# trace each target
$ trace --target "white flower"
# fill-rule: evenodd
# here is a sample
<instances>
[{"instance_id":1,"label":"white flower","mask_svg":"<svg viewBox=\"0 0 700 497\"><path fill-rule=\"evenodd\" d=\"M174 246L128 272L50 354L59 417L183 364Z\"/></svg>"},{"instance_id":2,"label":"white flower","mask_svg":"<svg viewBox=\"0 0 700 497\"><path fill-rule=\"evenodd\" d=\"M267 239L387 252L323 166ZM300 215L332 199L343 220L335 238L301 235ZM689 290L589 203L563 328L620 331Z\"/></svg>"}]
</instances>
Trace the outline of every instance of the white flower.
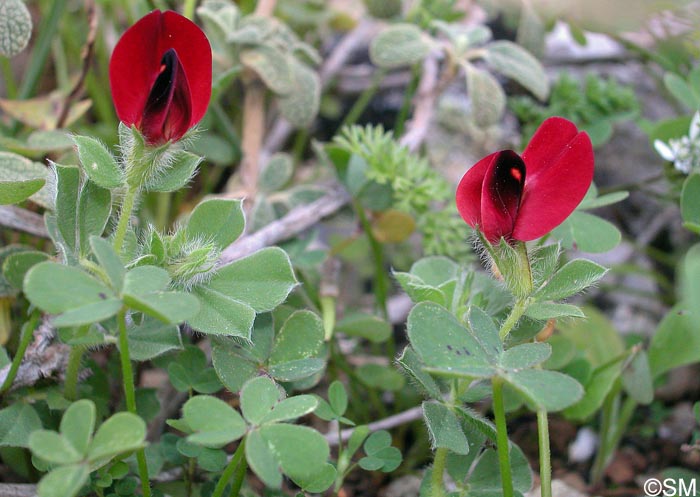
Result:
<instances>
[{"instance_id":1,"label":"white flower","mask_svg":"<svg viewBox=\"0 0 700 497\"><path fill-rule=\"evenodd\" d=\"M675 169L687 174L695 169L700 171L700 110L694 115L689 128L688 135L677 139L671 139L668 144L658 140L654 140L654 146L658 154L664 159L668 161L673 161Z\"/></svg>"}]
</instances>

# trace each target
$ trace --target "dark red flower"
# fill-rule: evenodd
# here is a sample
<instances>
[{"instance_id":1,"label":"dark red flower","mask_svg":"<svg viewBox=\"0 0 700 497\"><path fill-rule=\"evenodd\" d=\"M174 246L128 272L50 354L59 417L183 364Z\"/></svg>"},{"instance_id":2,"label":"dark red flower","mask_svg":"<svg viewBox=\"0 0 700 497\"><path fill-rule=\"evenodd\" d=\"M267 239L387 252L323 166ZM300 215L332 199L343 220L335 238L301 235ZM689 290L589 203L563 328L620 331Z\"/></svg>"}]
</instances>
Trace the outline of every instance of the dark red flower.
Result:
<instances>
[{"instance_id":1,"label":"dark red flower","mask_svg":"<svg viewBox=\"0 0 700 497\"><path fill-rule=\"evenodd\" d=\"M548 233L566 219L580 203L589 188L593 178L594 160L592 145L587 134L579 131L573 123L560 117L552 117L543 122L521 156L509 149L494 153L477 162L462 178L457 189L456 202L460 214L469 225L480 230L489 242L496 243L503 236L507 241L527 241L536 239Z\"/></svg>"},{"instance_id":2,"label":"dark red flower","mask_svg":"<svg viewBox=\"0 0 700 497\"><path fill-rule=\"evenodd\" d=\"M125 32L116 45L110 61L110 80L113 99L119 119L129 126L134 125L141 131L150 145L160 145L169 141L176 141L201 120L207 109L211 94L212 70L212 54L210 44L201 29L188 19L172 11L161 12L156 10L145 16Z\"/></svg>"}]
</instances>

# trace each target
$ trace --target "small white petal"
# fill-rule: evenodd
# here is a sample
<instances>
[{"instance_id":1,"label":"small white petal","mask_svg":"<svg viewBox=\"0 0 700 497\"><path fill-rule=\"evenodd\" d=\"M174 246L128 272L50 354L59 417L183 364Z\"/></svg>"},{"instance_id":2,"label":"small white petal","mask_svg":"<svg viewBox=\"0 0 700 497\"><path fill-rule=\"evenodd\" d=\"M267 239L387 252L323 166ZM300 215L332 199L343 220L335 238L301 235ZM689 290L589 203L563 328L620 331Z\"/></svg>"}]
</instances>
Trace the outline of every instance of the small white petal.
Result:
<instances>
[{"instance_id":1,"label":"small white petal","mask_svg":"<svg viewBox=\"0 0 700 497\"><path fill-rule=\"evenodd\" d=\"M700 137L700 111L695 113L690 125L689 132L690 141L694 141Z\"/></svg>"},{"instance_id":2,"label":"small white petal","mask_svg":"<svg viewBox=\"0 0 700 497\"><path fill-rule=\"evenodd\" d=\"M675 154L667 144L658 139L654 141L654 146L658 154L663 158L668 161L673 161L675 158Z\"/></svg>"}]
</instances>

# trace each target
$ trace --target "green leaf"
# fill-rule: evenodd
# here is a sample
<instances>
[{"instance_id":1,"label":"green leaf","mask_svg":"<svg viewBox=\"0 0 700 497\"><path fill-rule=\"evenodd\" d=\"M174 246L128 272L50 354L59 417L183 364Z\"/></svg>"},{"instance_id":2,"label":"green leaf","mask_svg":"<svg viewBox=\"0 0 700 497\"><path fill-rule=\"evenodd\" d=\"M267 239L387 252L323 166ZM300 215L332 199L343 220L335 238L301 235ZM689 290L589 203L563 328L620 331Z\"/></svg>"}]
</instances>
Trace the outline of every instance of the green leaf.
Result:
<instances>
[{"instance_id":1,"label":"green leaf","mask_svg":"<svg viewBox=\"0 0 700 497\"><path fill-rule=\"evenodd\" d=\"M601 253L606 252L614 248L620 243L621 235L618 229L609 222L591 214L580 211L575 211L569 218L556 228L552 232L555 237L561 240L563 245L568 248L574 248L583 252L596 253Z\"/></svg>"},{"instance_id":2,"label":"green leaf","mask_svg":"<svg viewBox=\"0 0 700 497\"><path fill-rule=\"evenodd\" d=\"M245 229L245 219L240 199L217 199L206 199L195 207L187 223L186 231L188 239L200 239L213 242L221 249L225 248L239 237Z\"/></svg>"},{"instance_id":3,"label":"green leaf","mask_svg":"<svg viewBox=\"0 0 700 497\"><path fill-rule=\"evenodd\" d=\"M681 76L671 72L664 73L663 81L666 88L678 101L680 103L689 109L696 110L700 105L700 99L696 97L690 86L688 84Z\"/></svg>"},{"instance_id":4,"label":"green leaf","mask_svg":"<svg viewBox=\"0 0 700 497\"><path fill-rule=\"evenodd\" d=\"M88 453L88 459L93 463L111 458L117 455L138 449L144 446L146 433L146 426L143 420L138 416L134 414L126 412L120 412L107 419L99 428L94 437Z\"/></svg>"},{"instance_id":5,"label":"green leaf","mask_svg":"<svg viewBox=\"0 0 700 497\"><path fill-rule=\"evenodd\" d=\"M102 188L111 189L122 186L124 181L123 174L116 161L112 155L102 143L92 137L75 135L72 138L77 147L78 156L84 172L95 183Z\"/></svg>"},{"instance_id":6,"label":"green leaf","mask_svg":"<svg viewBox=\"0 0 700 497\"><path fill-rule=\"evenodd\" d=\"M191 389L201 393L213 393L221 389L221 385L213 368L207 367L207 360L203 351L194 345L187 345L183 351L177 356L176 360L171 362L168 366L168 371L171 383L175 389L182 392L186 392Z\"/></svg>"},{"instance_id":7,"label":"green leaf","mask_svg":"<svg viewBox=\"0 0 700 497\"><path fill-rule=\"evenodd\" d=\"M263 81L268 88L274 92L281 95L285 95L293 92L293 77L292 58L288 57L279 50L274 47L267 45L260 45L253 48L247 48L241 51L240 56L241 64L253 70Z\"/></svg>"},{"instance_id":8,"label":"green leaf","mask_svg":"<svg viewBox=\"0 0 700 497\"><path fill-rule=\"evenodd\" d=\"M167 270L153 266L139 266L127 272L125 276L123 290L124 294L143 295L163 290L169 286L171 280Z\"/></svg>"},{"instance_id":9,"label":"green leaf","mask_svg":"<svg viewBox=\"0 0 700 497\"><path fill-rule=\"evenodd\" d=\"M466 82L470 100L471 102L472 116L477 126L484 128L491 126L499 122L503 115L505 109L506 99L505 93L499 83L494 76L487 71L478 68L467 62L464 66L466 74Z\"/></svg>"},{"instance_id":10,"label":"green leaf","mask_svg":"<svg viewBox=\"0 0 700 497\"><path fill-rule=\"evenodd\" d=\"M455 413L442 403L434 402L425 402L422 404L423 412L423 416L427 426L431 442L433 449L440 448L446 448L455 453L465 455L469 453L469 443L463 431L460 423Z\"/></svg>"},{"instance_id":11,"label":"green leaf","mask_svg":"<svg viewBox=\"0 0 700 497\"><path fill-rule=\"evenodd\" d=\"M92 251L111 282L112 287L116 292L120 292L124 283L124 279L126 274L126 270L114 248L107 240L96 236L92 236L89 241Z\"/></svg>"},{"instance_id":12,"label":"green leaf","mask_svg":"<svg viewBox=\"0 0 700 497\"><path fill-rule=\"evenodd\" d=\"M84 182L79 194L77 212L77 224L79 232L79 240L82 253L87 253L89 245L89 239L93 236L101 237L110 218L112 203L111 191L98 186L90 180Z\"/></svg>"},{"instance_id":13,"label":"green leaf","mask_svg":"<svg viewBox=\"0 0 700 497\"><path fill-rule=\"evenodd\" d=\"M128 339L130 356L132 360L139 361L145 361L150 360L163 354L175 350L179 350L183 348L182 340L178 326L164 323L158 320L150 318L145 318L142 324L131 326L128 330Z\"/></svg>"},{"instance_id":14,"label":"green leaf","mask_svg":"<svg viewBox=\"0 0 700 497\"><path fill-rule=\"evenodd\" d=\"M379 470L385 472L390 472L396 469L400 464L402 460L401 452L396 448L391 446L391 436L386 430L381 430L371 434L366 440L363 447L367 457L362 458L359 462L360 467L367 470L374 471Z\"/></svg>"},{"instance_id":15,"label":"green leaf","mask_svg":"<svg viewBox=\"0 0 700 497\"><path fill-rule=\"evenodd\" d=\"M440 289L427 285L419 277L409 273L394 272L393 275L410 298L415 303L426 301L430 301L443 306L447 304L447 300L445 295Z\"/></svg>"},{"instance_id":16,"label":"green leaf","mask_svg":"<svg viewBox=\"0 0 700 497\"><path fill-rule=\"evenodd\" d=\"M325 466L330 453L328 443L320 433L310 428L303 426L282 423L278 424L268 424L260 427L259 431L263 439L274 452L276 461L283 472L296 482L313 480L318 473L325 471Z\"/></svg>"},{"instance_id":17,"label":"green leaf","mask_svg":"<svg viewBox=\"0 0 700 497\"><path fill-rule=\"evenodd\" d=\"M410 346L405 348L402 354L397 361L412 378L416 381L418 386L433 399L442 399L442 393L439 386L433 377L423 370L424 365L413 349Z\"/></svg>"},{"instance_id":18,"label":"green leaf","mask_svg":"<svg viewBox=\"0 0 700 497\"><path fill-rule=\"evenodd\" d=\"M168 168L161 172L145 186L148 191L163 192L173 192L179 190L187 185L195 173L197 166L202 162L203 158L197 155L182 150L174 153L172 160Z\"/></svg>"},{"instance_id":19,"label":"green leaf","mask_svg":"<svg viewBox=\"0 0 700 497\"><path fill-rule=\"evenodd\" d=\"M373 64L381 68L390 69L412 65L423 60L429 54L430 46L420 28L412 24L403 24L399 23L390 26L378 34L370 43L370 58Z\"/></svg>"},{"instance_id":20,"label":"green leaf","mask_svg":"<svg viewBox=\"0 0 700 497\"><path fill-rule=\"evenodd\" d=\"M500 365L505 369L516 370L520 369L531 368L545 361L551 354L551 347L545 343L525 343L511 348L505 351L500 358Z\"/></svg>"},{"instance_id":21,"label":"green leaf","mask_svg":"<svg viewBox=\"0 0 700 497\"><path fill-rule=\"evenodd\" d=\"M564 409L580 400L583 395L583 388L576 380L562 373L550 371L531 369L511 372L504 376L505 380L529 401L539 408L543 408L549 412L554 412Z\"/></svg>"},{"instance_id":22,"label":"green leaf","mask_svg":"<svg viewBox=\"0 0 700 497\"><path fill-rule=\"evenodd\" d=\"M53 314L63 313L67 311L82 312L87 313L72 320L70 315L60 324L65 326L97 322L112 316L120 309L114 305L118 301L111 289L79 269L52 262L43 262L30 269L25 278L24 289L28 299L35 305L46 312ZM94 319L90 319L90 312L94 313ZM52 285L46 285L46 281L51 281ZM64 291L67 287L71 291Z\"/></svg>"},{"instance_id":23,"label":"green leaf","mask_svg":"<svg viewBox=\"0 0 700 497\"><path fill-rule=\"evenodd\" d=\"M451 313L442 307L430 302L424 302L416 305L411 311L408 317L408 334L410 342L418 355L428 367L443 374L480 377L488 377L494 374L494 369L491 365L486 354L479 343L456 319Z\"/></svg>"},{"instance_id":24,"label":"green leaf","mask_svg":"<svg viewBox=\"0 0 700 497\"><path fill-rule=\"evenodd\" d=\"M693 363L700 362L700 327L697 323L696 308L692 312L687 310L685 304L678 304L667 312L653 335L648 351L650 368L653 377L657 378L666 372L680 366Z\"/></svg>"},{"instance_id":25,"label":"green leaf","mask_svg":"<svg viewBox=\"0 0 700 497\"><path fill-rule=\"evenodd\" d=\"M486 355L492 360L496 360L503 352L503 344L499 336L499 332L490 316L482 309L476 306L470 306L467 318L469 326L473 335L479 342Z\"/></svg>"},{"instance_id":26,"label":"green leaf","mask_svg":"<svg viewBox=\"0 0 700 497\"><path fill-rule=\"evenodd\" d=\"M93 323L102 321L115 315L122 308L122 301L115 299L110 299L89 304L78 308L69 310L54 318L52 322L57 327L67 327L82 326Z\"/></svg>"},{"instance_id":27,"label":"green leaf","mask_svg":"<svg viewBox=\"0 0 700 497\"><path fill-rule=\"evenodd\" d=\"M0 4L0 56L11 58L24 50L30 39L32 32L32 20L29 11L25 5L21 0L3 0Z\"/></svg>"},{"instance_id":28,"label":"green leaf","mask_svg":"<svg viewBox=\"0 0 700 497\"><path fill-rule=\"evenodd\" d=\"M14 153L6 152L0 152L0 204L13 204L21 202L28 198L42 188L46 182L47 174L47 169L42 164L34 162ZM0 21L0 27L4 22ZM3 9L0 5L0 11Z\"/></svg>"},{"instance_id":29,"label":"green leaf","mask_svg":"<svg viewBox=\"0 0 700 497\"><path fill-rule=\"evenodd\" d=\"M29 447L33 453L49 463L58 464L69 464L76 463L82 460L83 455L76 450L67 439L54 431L44 430L37 430L30 435L29 442Z\"/></svg>"},{"instance_id":30,"label":"green leaf","mask_svg":"<svg viewBox=\"0 0 700 497\"><path fill-rule=\"evenodd\" d=\"M630 362L623 368L622 375L622 383L627 394L641 405L648 405L653 401L654 395L653 379L651 373L647 354L643 349L634 354Z\"/></svg>"},{"instance_id":31,"label":"green leaf","mask_svg":"<svg viewBox=\"0 0 700 497\"><path fill-rule=\"evenodd\" d=\"M337 475L337 470L332 464L326 463L315 475L307 479L306 477L297 477L296 483L307 492L315 494L323 493L326 490L335 482ZM296 497L303 497L307 494L300 492Z\"/></svg>"},{"instance_id":32,"label":"green leaf","mask_svg":"<svg viewBox=\"0 0 700 497\"><path fill-rule=\"evenodd\" d=\"M131 308L144 313L168 324L179 324L198 314L200 310L199 301L195 296L184 292L173 292L155 292L139 295L123 294L124 303Z\"/></svg>"},{"instance_id":33,"label":"green leaf","mask_svg":"<svg viewBox=\"0 0 700 497\"><path fill-rule=\"evenodd\" d=\"M574 317L583 318L586 316L579 307L574 305L548 302L536 302L529 305L526 311L525 315L533 319L540 320L546 320L554 318L567 317Z\"/></svg>"},{"instance_id":34,"label":"green leaf","mask_svg":"<svg viewBox=\"0 0 700 497\"><path fill-rule=\"evenodd\" d=\"M74 465L64 466L54 469L42 478L37 487L37 492L39 497L72 497L76 496L83 486L87 483L89 476L89 469L86 465L82 464L80 465Z\"/></svg>"},{"instance_id":35,"label":"green leaf","mask_svg":"<svg viewBox=\"0 0 700 497\"><path fill-rule=\"evenodd\" d=\"M283 117L289 121L289 123L296 127L307 127L311 125L318 113L320 105L321 89L321 84L318 75L306 65L296 61L296 58L291 58L290 64L292 72L292 87L290 92L279 97L279 110Z\"/></svg>"},{"instance_id":36,"label":"green leaf","mask_svg":"<svg viewBox=\"0 0 700 497\"><path fill-rule=\"evenodd\" d=\"M66 166L51 163L56 175L56 191L55 212L58 231L66 247L68 252L75 252L77 248L77 234L79 230L77 223L78 202L80 189L80 172L78 168L73 166ZM56 243L62 248L60 243Z\"/></svg>"},{"instance_id":37,"label":"green leaf","mask_svg":"<svg viewBox=\"0 0 700 497\"><path fill-rule=\"evenodd\" d=\"M245 449L246 457L248 464L253 471L263 482L267 487L274 488L279 488L282 482L282 476L280 473L280 464L273 449L262 436L259 430L254 430L247 435Z\"/></svg>"},{"instance_id":38,"label":"green leaf","mask_svg":"<svg viewBox=\"0 0 700 497\"><path fill-rule=\"evenodd\" d=\"M619 377L621 372L621 364L619 360L614 360L595 369L585 387L585 395L576 403L567 408L564 412L564 416L570 419L579 420L583 421L589 418L600 409L606 397Z\"/></svg>"},{"instance_id":39,"label":"green leaf","mask_svg":"<svg viewBox=\"0 0 700 497\"><path fill-rule=\"evenodd\" d=\"M25 276L29 269L36 265L49 259L49 255L43 252L29 250L11 254L7 257L2 265L2 271L3 275L12 286L18 290L22 289Z\"/></svg>"},{"instance_id":40,"label":"green leaf","mask_svg":"<svg viewBox=\"0 0 700 497\"><path fill-rule=\"evenodd\" d=\"M682 191L680 204L682 217L684 223L690 223L696 225L700 224L700 203L698 200L700 197L700 174L692 174L685 180Z\"/></svg>"},{"instance_id":41,"label":"green leaf","mask_svg":"<svg viewBox=\"0 0 700 497\"><path fill-rule=\"evenodd\" d=\"M6 408L0 410L0 447L28 447L30 434L41 429L42 425L41 421L36 411L31 405L19 402L16 402Z\"/></svg>"},{"instance_id":42,"label":"green leaf","mask_svg":"<svg viewBox=\"0 0 700 497\"><path fill-rule=\"evenodd\" d=\"M317 358L309 358L305 359L300 359L278 364L270 364L268 368L268 373L278 381L285 382L293 382L306 379L322 371L325 366L325 361Z\"/></svg>"},{"instance_id":43,"label":"green leaf","mask_svg":"<svg viewBox=\"0 0 700 497\"><path fill-rule=\"evenodd\" d=\"M229 347L217 344L213 347L212 354L212 363L218 377L226 389L233 393L238 393L246 381L256 376L258 372L258 365L254 362L246 360Z\"/></svg>"},{"instance_id":44,"label":"green leaf","mask_svg":"<svg viewBox=\"0 0 700 497\"><path fill-rule=\"evenodd\" d=\"M188 324L193 328L203 333L219 335L238 336L246 339L250 339L251 330L255 319L255 310L248 305L240 302L233 297L228 296L207 286L203 285L194 289L193 293L198 298L200 305L199 313L188 320Z\"/></svg>"},{"instance_id":45,"label":"green leaf","mask_svg":"<svg viewBox=\"0 0 700 497\"><path fill-rule=\"evenodd\" d=\"M593 308L585 308L586 320L566 320L559 322L557 326L561 334L573 342L577 350L581 351L591 364L595 367L602 365L621 356L625 350L621 337L610 321L599 311Z\"/></svg>"},{"instance_id":46,"label":"green leaf","mask_svg":"<svg viewBox=\"0 0 700 497\"><path fill-rule=\"evenodd\" d=\"M244 435L246 430L246 425L239 413L223 401L214 397L203 395L199 395L188 400L183 407L183 419L195 433L186 439L190 442L212 448L218 448L238 439Z\"/></svg>"},{"instance_id":47,"label":"green leaf","mask_svg":"<svg viewBox=\"0 0 700 497\"><path fill-rule=\"evenodd\" d=\"M497 452L493 449L486 449L479 459L469 479L470 495L477 497L496 497L502 495L501 480ZM530 490L532 483L532 473L527 459L517 445L512 444L510 447L510 456L512 479L514 489L522 494Z\"/></svg>"},{"instance_id":48,"label":"green leaf","mask_svg":"<svg viewBox=\"0 0 700 497\"><path fill-rule=\"evenodd\" d=\"M275 422L290 421L310 413L314 411L318 405L318 400L312 395L299 395L291 398L284 399L274 406L273 410L269 412L260 420L260 424L275 423Z\"/></svg>"},{"instance_id":49,"label":"green leaf","mask_svg":"<svg viewBox=\"0 0 700 497\"><path fill-rule=\"evenodd\" d=\"M512 42L504 40L499 40L486 45L485 59L490 66L501 74L513 79L530 91L539 99L545 101L549 94L549 84L547 76L541 63L525 49Z\"/></svg>"},{"instance_id":50,"label":"green leaf","mask_svg":"<svg viewBox=\"0 0 700 497\"><path fill-rule=\"evenodd\" d=\"M60 424L60 433L82 458L87 452L90 441L94 430L96 418L96 409L94 401L83 399L71 404L64 414Z\"/></svg>"},{"instance_id":51,"label":"green leaf","mask_svg":"<svg viewBox=\"0 0 700 497\"><path fill-rule=\"evenodd\" d=\"M248 422L254 425L261 424L266 415L270 413L283 396L283 392L279 388L274 381L265 376L260 376L248 381L243 387L240 398L241 404L241 408L243 415Z\"/></svg>"},{"instance_id":52,"label":"green leaf","mask_svg":"<svg viewBox=\"0 0 700 497\"><path fill-rule=\"evenodd\" d=\"M302 359L314 358L322 348L324 340L323 322L314 312L302 310L293 313L284 323L275 339L269 361L270 365L283 364Z\"/></svg>"},{"instance_id":53,"label":"green leaf","mask_svg":"<svg viewBox=\"0 0 700 497\"><path fill-rule=\"evenodd\" d=\"M288 256L283 250L276 247L269 247L261 250L247 257L235 261L221 268L206 287L250 306L257 312L263 312L270 311L283 302L291 291L298 283L295 276Z\"/></svg>"},{"instance_id":54,"label":"green leaf","mask_svg":"<svg viewBox=\"0 0 700 497\"><path fill-rule=\"evenodd\" d=\"M380 343L384 342L390 338L392 333L392 328L391 324L377 316L360 312L349 312L343 316L343 318L336 323L335 331L350 336L364 338L374 343Z\"/></svg>"},{"instance_id":55,"label":"green leaf","mask_svg":"<svg viewBox=\"0 0 700 497\"><path fill-rule=\"evenodd\" d=\"M289 154L283 153L275 153L269 160L263 169L260 176L259 183L260 189L265 192L274 192L282 189L290 180L294 171L294 167L292 158Z\"/></svg>"},{"instance_id":56,"label":"green leaf","mask_svg":"<svg viewBox=\"0 0 700 497\"><path fill-rule=\"evenodd\" d=\"M551 356L544 362L543 366L545 369L556 370L560 370L571 362L575 357L577 352L573 342L568 338L559 334L555 334L548 339L547 342L550 346L552 350Z\"/></svg>"},{"instance_id":57,"label":"green leaf","mask_svg":"<svg viewBox=\"0 0 700 497\"><path fill-rule=\"evenodd\" d=\"M554 275L545 285L535 292L534 298L543 301L564 299L580 292L596 282L605 275L607 269L591 261L584 259L577 259L567 263L554 274Z\"/></svg>"},{"instance_id":58,"label":"green leaf","mask_svg":"<svg viewBox=\"0 0 700 497\"><path fill-rule=\"evenodd\" d=\"M448 258L443 256L429 256L418 260L411 267L410 273L418 277L426 284L433 287L439 287L448 282L457 279L459 274L460 268L455 262Z\"/></svg>"},{"instance_id":59,"label":"green leaf","mask_svg":"<svg viewBox=\"0 0 700 497\"><path fill-rule=\"evenodd\" d=\"M396 392L402 390L405 385L405 378L391 366L387 366L376 364L365 364L356 369L356 373L360 381L369 387L381 390Z\"/></svg>"},{"instance_id":60,"label":"green leaf","mask_svg":"<svg viewBox=\"0 0 700 497\"><path fill-rule=\"evenodd\" d=\"M344 386L339 380L335 380L328 388L328 401L334 412L339 416L343 416L347 410L348 404L348 397Z\"/></svg>"}]
</instances>

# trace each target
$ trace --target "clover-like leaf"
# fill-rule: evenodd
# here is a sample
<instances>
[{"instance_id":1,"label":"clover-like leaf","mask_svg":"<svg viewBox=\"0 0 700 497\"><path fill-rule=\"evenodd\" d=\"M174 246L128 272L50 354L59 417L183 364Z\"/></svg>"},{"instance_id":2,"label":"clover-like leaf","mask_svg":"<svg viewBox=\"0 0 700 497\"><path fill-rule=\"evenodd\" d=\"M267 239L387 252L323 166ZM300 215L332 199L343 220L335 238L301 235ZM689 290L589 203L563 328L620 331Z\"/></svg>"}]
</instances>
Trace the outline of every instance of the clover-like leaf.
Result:
<instances>
[{"instance_id":1,"label":"clover-like leaf","mask_svg":"<svg viewBox=\"0 0 700 497\"><path fill-rule=\"evenodd\" d=\"M188 436L187 441L207 447L218 448L238 439L244 435L246 430L245 422L239 413L223 401L215 397L200 395L189 399L183 407L183 419L195 433Z\"/></svg>"}]
</instances>

